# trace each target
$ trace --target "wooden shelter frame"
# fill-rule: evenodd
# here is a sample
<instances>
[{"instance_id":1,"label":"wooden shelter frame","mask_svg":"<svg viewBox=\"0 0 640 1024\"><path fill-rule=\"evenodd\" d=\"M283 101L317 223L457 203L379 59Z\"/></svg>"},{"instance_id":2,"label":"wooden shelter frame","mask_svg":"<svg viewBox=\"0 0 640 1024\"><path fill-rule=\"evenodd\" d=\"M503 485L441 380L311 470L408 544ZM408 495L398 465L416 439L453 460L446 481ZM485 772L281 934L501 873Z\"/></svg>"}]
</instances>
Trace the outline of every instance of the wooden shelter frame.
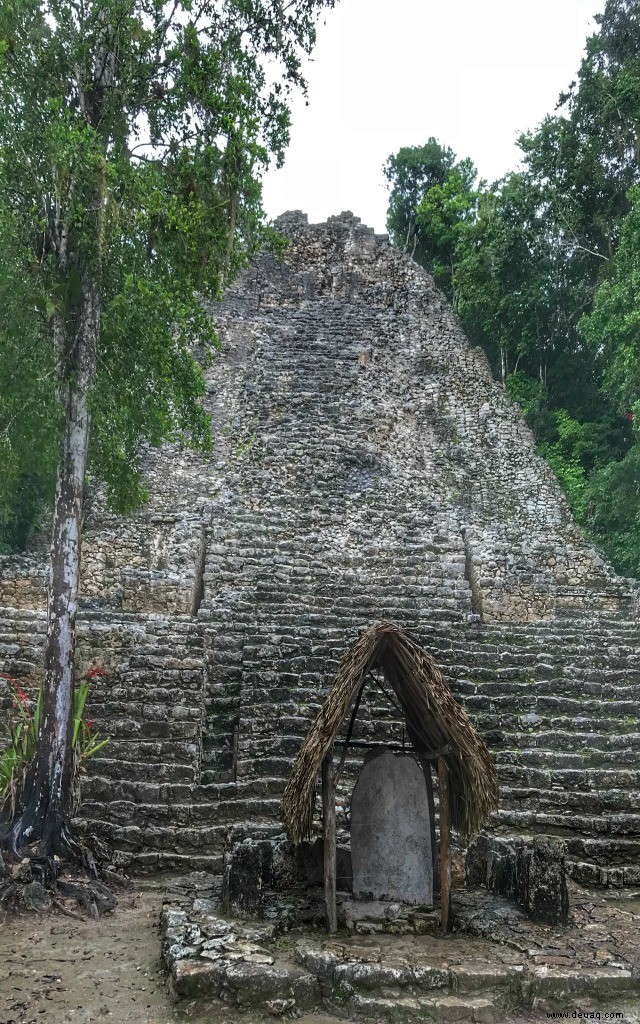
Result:
<instances>
[{"instance_id":1,"label":"wooden shelter frame","mask_svg":"<svg viewBox=\"0 0 640 1024\"><path fill-rule=\"evenodd\" d=\"M463 708L456 702L433 659L410 633L386 621L369 628L346 652L325 701L300 750L283 797L283 819L290 838L297 843L310 834L317 773L321 770L324 848L324 887L328 931L337 931L336 856L336 791L349 747L359 747L413 750L423 769L431 825L432 853L436 878L435 805L431 772L435 767L439 786L441 927L445 933L450 927L451 828L468 838L478 830L498 804L498 779L491 755ZM395 744L353 740L352 736L363 693L374 669L381 669L396 696L411 744L409 748ZM351 714L345 740L337 736L350 709ZM334 745L343 746L337 769L334 764Z\"/></svg>"}]
</instances>

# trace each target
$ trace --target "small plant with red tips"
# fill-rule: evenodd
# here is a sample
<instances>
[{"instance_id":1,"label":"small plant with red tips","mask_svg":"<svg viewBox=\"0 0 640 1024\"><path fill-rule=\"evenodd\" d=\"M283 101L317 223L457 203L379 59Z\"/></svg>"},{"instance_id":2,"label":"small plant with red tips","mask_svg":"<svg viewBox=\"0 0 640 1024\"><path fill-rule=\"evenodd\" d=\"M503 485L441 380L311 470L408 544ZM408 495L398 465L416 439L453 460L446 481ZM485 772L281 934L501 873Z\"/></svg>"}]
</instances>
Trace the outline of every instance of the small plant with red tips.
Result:
<instances>
[{"instance_id":1,"label":"small plant with red tips","mask_svg":"<svg viewBox=\"0 0 640 1024\"><path fill-rule=\"evenodd\" d=\"M12 817L22 790L27 769L34 756L43 706L43 691L41 685L34 699L18 684L14 677L6 673L0 673L0 679L7 682L14 698L12 710L6 730L8 742L0 754L0 809L9 802ZM74 802L76 809L80 801L80 778L87 760L98 753L109 741L109 737L101 737L95 730L95 722L85 720L84 711L91 684L95 679L108 676L108 670L102 665L87 672L85 682L75 687L73 711L73 746L75 759Z\"/></svg>"},{"instance_id":2,"label":"small plant with red tips","mask_svg":"<svg viewBox=\"0 0 640 1024\"><path fill-rule=\"evenodd\" d=\"M14 715L10 717L6 730L9 741L0 754L0 807L9 802L12 814L15 809L17 796L21 790L25 772L35 753L35 745L40 721L42 705L42 693L40 689L34 707L28 695L12 676L2 672L0 678L7 681L14 697L13 709Z\"/></svg>"},{"instance_id":3,"label":"small plant with red tips","mask_svg":"<svg viewBox=\"0 0 640 1024\"><path fill-rule=\"evenodd\" d=\"M109 677L109 671L103 666L97 666L87 671L86 676L87 680L91 681L98 677Z\"/></svg>"}]
</instances>

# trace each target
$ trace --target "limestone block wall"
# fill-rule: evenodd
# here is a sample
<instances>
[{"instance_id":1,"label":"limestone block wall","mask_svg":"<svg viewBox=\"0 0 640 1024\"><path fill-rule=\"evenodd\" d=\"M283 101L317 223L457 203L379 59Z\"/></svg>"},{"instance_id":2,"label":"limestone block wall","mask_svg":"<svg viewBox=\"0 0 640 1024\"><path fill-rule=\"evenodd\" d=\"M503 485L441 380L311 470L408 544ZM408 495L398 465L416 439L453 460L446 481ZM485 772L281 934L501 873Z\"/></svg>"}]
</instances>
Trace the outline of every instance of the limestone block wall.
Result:
<instances>
[{"instance_id":1,"label":"limestone block wall","mask_svg":"<svg viewBox=\"0 0 640 1024\"><path fill-rule=\"evenodd\" d=\"M421 581L432 578L436 606L482 614L486 620L537 620L598 607L605 613L629 612L634 587L616 576L577 529L551 470L537 455L531 433L500 385L492 380L484 353L469 346L452 311L424 271L348 215L310 228L301 216L291 215L281 222L293 239L282 264L267 256L240 280L218 313L224 355L211 372L211 388L218 396L219 412L236 447L221 445L218 469L235 508L227 514L215 550L206 558L203 610L216 602L220 548L234 544L237 530L259 538L263 529L274 539L255 557L287 562L313 552L313 575L319 584L322 571L340 575L358 564L362 590L372 573L383 574L400 553L423 550L433 541L440 549L431 563L427 554L417 566ZM463 587L451 586L456 564L464 563ZM277 554L280 541L289 541L289 551Z\"/></svg>"},{"instance_id":2,"label":"limestone block wall","mask_svg":"<svg viewBox=\"0 0 640 1024\"><path fill-rule=\"evenodd\" d=\"M84 825L115 845L119 859L138 868L194 866L219 869L225 844L248 835L281 834L280 797L294 757L321 702L338 659L353 637L344 619L336 616L331 626L281 622L277 631L245 621L235 630L188 618L95 613L87 613L80 624L79 671L104 664L110 675L97 678L90 714L112 741L90 766L82 812ZM501 788L500 807L490 826L494 833L520 837L550 832L566 839L570 872L588 884L638 885L640 848L640 661L637 626L617 620L585 617L564 622L491 624L439 619L406 622L436 659L457 698L464 704L496 758ZM0 672L12 673L26 687L37 685L45 626L43 613L6 611L0 612ZM234 661L240 681L233 711L239 721L236 771L231 747L225 763L212 760L212 723L230 713L222 676L211 672L215 663L229 671ZM402 741L402 726L384 696L370 689L363 704L355 737L369 742ZM349 754L339 796L339 826L347 827L351 787L361 761L361 749ZM0 709L7 709L13 698L0 678ZM224 752L226 725L218 740L218 752Z\"/></svg>"},{"instance_id":3,"label":"limestone block wall","mask_svg":"<svg viewBox=\"0 0 640 1024\"><path fill-rule=\"evenodd\" d=\"M473 610L488 620L537 620L587 608L627 614L633 589L615 576L577 529L550 468L537 456L531 433L500 385L492 380L484 353L470 347L452 310L421 268L349 214L310 227L302 215L287 215L280 223L292 238L283 262L267 255L242 276L221 307L211 310L219 326L222 352L207 371L207 407L213 416L215 448L210 457L168 448L144 455L150 502L135 515L123 518L108 514L102 493L90 494L84 550L83 601L86 607L183 615L224 605L219 560L240 559L249 568L251 543L256 538L253 572L281 562L289 573L306 557L319 592L352 571L363 590L412 550L423 554L415 565L422 584L429 578L437 607L468 614L470 580L474 579ZM13 607L45 607L43 558L29 561L0 558L0 603Z\"/></svg>"},{"instance_id":4,"label":"limestone block wall","mask_svg":"<svg viewBox=\"0 0 640 1024\"><path fill-rule=\"evenodd\" d=\"M48 576L47 567L43 559L25 555L13 555L9 556L0 556L0 607L4 606L19 609L46 609L46 592Z\"/></svg>"}]
</instances>

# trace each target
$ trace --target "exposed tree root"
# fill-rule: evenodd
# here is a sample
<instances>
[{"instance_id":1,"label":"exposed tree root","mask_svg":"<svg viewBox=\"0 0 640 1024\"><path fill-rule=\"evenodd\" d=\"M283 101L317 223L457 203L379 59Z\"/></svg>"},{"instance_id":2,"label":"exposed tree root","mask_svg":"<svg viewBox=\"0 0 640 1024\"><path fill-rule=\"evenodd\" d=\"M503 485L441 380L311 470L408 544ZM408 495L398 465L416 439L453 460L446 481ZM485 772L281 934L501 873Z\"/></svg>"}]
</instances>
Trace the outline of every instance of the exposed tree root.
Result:
<instances>
[{"instance_id":1,"label":"exposed tree root","mask_svg":"<svg viewBox=\"0 0 640 1024\"><path fill-rule=\"evenodd\" d=\"M80 922L84 921L84 918L65 907L61 902L57 900L53 900L52 903L53 908L63 914L63 915Z\"/></svg>"},{"instance_id":2,"label":"exposed tree root","mask_svg":"<svg viewBox=\"0 0 640 1024\"><path fill-rule=\"evenodd\" d=\"M116 880L121 884L127 882L113 870L105 871L104 867L112 861L112 854L108 847L98 839L90 837L84 842L80 840L68 819L63 820L55 835L49 830L37 838L31 838L36 829L24 829L24 814L20 827L13 821L0 832L0 905L13 907L19 910L47 911L51 908L81 920L66 904L78 905L84 914L97 919L103 914L114 910L118 900L103 879ZM32 842L24 841L27 835Z\"/></svg>"}]
</instances>

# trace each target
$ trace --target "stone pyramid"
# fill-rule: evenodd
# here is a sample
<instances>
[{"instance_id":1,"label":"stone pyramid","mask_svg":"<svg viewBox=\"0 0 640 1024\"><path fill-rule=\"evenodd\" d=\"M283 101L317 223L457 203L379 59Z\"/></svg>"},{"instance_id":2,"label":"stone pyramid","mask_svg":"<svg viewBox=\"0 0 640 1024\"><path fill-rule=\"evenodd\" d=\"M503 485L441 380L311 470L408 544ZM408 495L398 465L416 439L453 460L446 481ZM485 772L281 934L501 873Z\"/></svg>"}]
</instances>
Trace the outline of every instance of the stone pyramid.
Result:
<instances>
[{"instance_id":1,"label":"stone pyramid","mask_svg":"<svg viewBox=\"0 0 640 1024\"><path fill-rule=\"evenodd\" d=\"M638 884L640 872L633 864L640 825L640 732L638 725L637 585L617 577L576 526L552 472L537 454L532 434L478 349L471 348L452 309L422 269L348 212L316 226L296 211L278 220L290 243L282 260L267 253L238 280L214 315L222 348L207 373L207 406L214 420L215 448L210 456L167 448L145 459L151 500L142 511L125 519L108 514L97 494L90 503L85 539L79 670L99 661L110 673L94 694L94 714L112 738L86 787L85 819L118 848L121 859L141 865L218 864L224 845L241 835L271 835L281 831L278 800L290 766L340 656L361 629L383 618L412 629L431 650L495 753L501 774L502 803L492 827L509 835L554 830L566 835L573 873L593 881ZM41 558L0 559L0 669L29 682L38 676L44 627L45 565ZM401 727L373 700L362 728L364 738L399 738Z\"/></svg>"}]
</instances>

